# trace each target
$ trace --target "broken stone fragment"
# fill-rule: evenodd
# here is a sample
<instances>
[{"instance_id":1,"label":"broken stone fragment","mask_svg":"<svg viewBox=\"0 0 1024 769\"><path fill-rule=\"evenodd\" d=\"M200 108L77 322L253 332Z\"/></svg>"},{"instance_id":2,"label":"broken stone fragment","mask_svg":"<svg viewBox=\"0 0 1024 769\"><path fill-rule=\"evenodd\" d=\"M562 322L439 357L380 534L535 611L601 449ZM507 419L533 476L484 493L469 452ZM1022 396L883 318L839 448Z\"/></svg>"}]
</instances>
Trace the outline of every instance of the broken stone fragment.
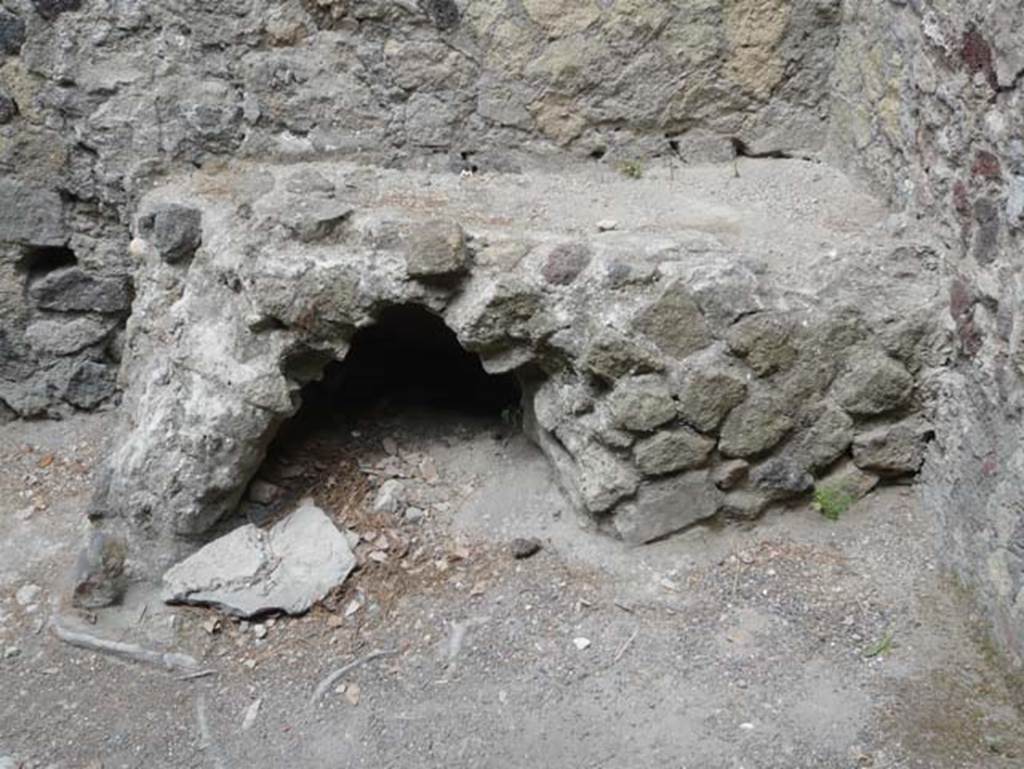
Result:
<instances>
[{"instance_id":1,"label":"broken stone fragment","mask_svg":"<svg viewBox=\"0 0 1024 769\"><path fill-rule=\"evenodd\" d=\"M711 474L712 479L716 486L719 490L727 491L733 489L741 483L747 478L749 471L749 464L744 460L735 459L724 462L714 467Z\"/></svg>"},{"instance_id":2,"label":"broken stone fragment","mask_svg":"<svg viewBox=\"0 0 1024 769\"><path fill-rule=\"evenodd\" d=\"M897 475L915 473L919 471L924 461L925 449L932 432L931 426L923 419L915 417L894 424L882 426L856 435L853 444L853 460L857 467L883 475Z\"/></svg>"},{"instance_id":3,"label":"broken stone fragment","mask_svg":"<svg viewBox=\"0 0 1024 769\"><path fill-rule=\"evenodd\" d=\"M665 354L680 360L710 345L712 338L699 307L683 281L675 281L667 287L657 299L638 313L633 324L635 329L649 339Z\"/></svg>"},{"instance_id":4,"label":"broken stone fragment","mask_svg":"<svg viewBox=\"0 0 1024 769\"><path fill-rule=\"evenodd\" d=\"M641 472L649 476L662 475L700 466L706 462L715 445L715 441L686 427L680 427L675 429L663 430L637 444L634 450L635 461Z\"/></svg>"},{"instance_id":5,"label":"broken stone fragment","mask_svg":"<svg viewBox=\"0 0 1024 769\"><path fill-rule=\"evenodd\" d=\"M92 410L113 396L116 391L116 367L99 362L86 359L76 365L69 379L64 392L64 399L73 405L86 410Z\"/></svg>"},{"instance_id":6,"label":"broken stone fragment","mask_svg":"<svg viewBox=\"0 0 1024 769\"><path fill-rule=\"evenodd\" d=\"M12 179L0 179L0 242L9 242L37 246L62 246L66 243L68 235L64 219L63 201L56 192L33 187Z\"/></svg>"},{"instance_id":7,"label":"broken stone fragment","mask_svg":"<svg viewBox=\"0 0 1024 769\"><path fill-rule=\"evenodd\" d=\"M722 428L719 449L725 457L749 457L766 451L778 444L793 427L793 420L784 410L778 398L768 393L761 392L754 394L743 403L733 409Z\"/></svg>"},{"instance_id":8,"label":"broken stone fragment","mask_svg":"<svg viewBox=\"0 0 1024 769\"><path fill-rule=\"evenodd\" d=\"M14 99L2 90L0 90L0 125L5 125L13 121L15 117L19 114L18 106Z\"/></svg>"},{"instance_id":9,"label":"broken stone fragment","mask_svg":"<svg viewBox=\"0 0 1024 769\"><path fill-rule=\"evenodd\" d=\"M579 475L577 485L584 505L589 512L596 514L606 512L621 500L635 492L639 484L639 479L635 471L617 457L610 451L595 443L591 443L583 446L575 458Z\"/></svg>"},{"instance_id":10,"label":"broken stone fragment","mask_svg":"<svg viewBox=\"0 0 1024 769\"><path fill-rule=\"evenodd\" d=\"M740 318L752 315L765 309L765 302L758 277L746 266L731 263L727 265L715 264L697 270L687 281L712 331L723 333Z\"/></svg>"},{"instance_id":11,"label":"broken stone fragment","mask_svg":"<svg viewBox=\"0 0 1024 769\"><path fill-rule=\"evenodd\" d=\"M3 9L0 9L0 55L15 55L19 54L26 37L26 29L24 21L17 16Z\"/></svg>"},{"instance_id":12,"label":"broken stone fragment","mask_svg":"<svg viewBox=\"0 0 1024 769\"><path fill-rule=\"evenodd\" d=\"M751 482L756 489L766 493L775 499L779 499L804 493L812 488L814 481L813 477L802 464L789 457L778 457L769 460L753 469L750 475Z\"/></svg>"},{"instance_id":13,"label":"broken stone fragment","mask_svg":"<svg viewBox=\"0 0 1024 769\"><path fill-rule=\"evenodd\" d=\"M508 277L501 277L492 284L467 292L451 310L451 317L447 318L450 327L456 330L460 341L466 349L480 352L499 350L530 339L535 329L536 320L542 312L542 301L537 291L523 281Z\"/></svg>"},{"instance_id":14,"label":"broken stone fragment","mask_svg":"<svg viewBox=\"0 0 1024 769\"><path fill-rule=\"evenodd\" d=\"M44 319L33 322L26 328L26 339L35 351L60 356L70 355L105 339L114 327L114 319L99 319L88 317L67 319Z\"/></svg>"},{"instance_id":15,"label":"broken stone fragment","mask_svg":"<svg viewBox=\"0 0 1024 769\"><path fill-rule=\"evenodd\" d=\"M719 426L733 408L743 401L747 393L747 384L737 376L723 371L713 371L695 370L685 377L678 393L678 411L685 421L702 432L711 432Z\"/></svg>"},{"instance_id":16,"label":"broken stone fragment","mask_svg":"<svg viewBox=\"0 0 1024 769\"><path fill-rule=\"evenodd\" d=\"M95 312L105 314L125 313L130 307L132 298L129 280L121 277L103 277L90 274L75 265L50 272L29 286L29 298L38 308L62 312Z\"/></svg>"},{"instance_id":17,"label":"broken stone fragment","mask_svg":"<svg viewBox=\"0 0 1024 769\"><path fill-rule=\"evenodd\" d=\"M328 198L334 197L336 190L335 184L317 171L312 169L302 169L290 175L285 182L285 189L290 193L295 195Z\"/></svg>"},{"instance_id":18,"label":"broken stone fragment","mask_svg":"<svg viewBox=\"0 0 1024 769\"><path fill-rule=\"evenodd\" d=\"M93 531L85 547L79 554L72 572L72 602L74 606L86 609L96 609L113 605L121 599L125 588L124 571L127 547L123 539L104 531Z\"/></svg>"},{"instance_id":19,"label":"broken stone fragment","mask_svg":"<svg viewBox=\"0 0 1024 769\"><path fill-rule=\"evenodd\" d=\"M518 560L527 559L538 553L542 548L542 543L537 538L516 538L511 542L509 547L511 555Z\"/></svg>"},{"instance_id":20,"label":"broken stone fragment","mask_svg":"<svg viewBox=\"0 0 1024 769\"><path fill-rule=\"evenodd\" d=\"M647 484L640 488L634 499L620 506L614 520L615 529L624 541L635 544L643 544L679 531L691 525L714 515L721 504L722 496L710 481L706 471L695 471Z\"/></svg>"},{"instance_id":21,"label":"broken stone fragment","mask_svg":"<svg viewBox=\"0 0 1024 769\"><path fill-rule=\"evenodd\" d=\"M77 10L81 7L83 0L32 0L33 5L40 16L49 21L55 20L58 16L65 12Z\"/></svg>"},{"instance_id":22,"label":"broken stone fragment","mask_svg":"<svg viewBox=\"0 0 1024 769\"><path fill-rule=\"evenodd\" d=\"M772 502L772 496L766 492L743 489L731 491L723 497L719 509L720 513L730 519L742 521L753 520L762 514Z\"/></svg>"},{"instance_id":23,"label":"broken stone fragment","mask_svg":"<svg viewBox=\"0 0 1024 769\"><path fill-rule=\"evenodd\" d=\"M283 223L300 242L307 243L314 243L334 237L342 230L351 217L353 209L350 205L340 202L312 199L304 201L293 210L289 211L283 218Z\"/></svg>"},{"instance_id":24,"label":"broken stone fragment","mask_svg":"<svg viewBox=\"0 0 1024 769\"><path fill-rule=\"evenodd\" d=\"M276 501L282 494L282 489L277 485L261 479L254 479L248 489L247 496L249 500L261 505L269 505Z\"/></svg>"},{"instance_id":25,"label":"broken stone fragment","mask_svg":"<svg viewBox=\"0 0 1024 769\"><path fill-rule=\"evenodd\" d=\"M401 511L403 497L404 487L402 482L394 478L386 480L382 483L374 499L373 508L375 512L384 513L396 514Z\"/></svg>"},{"instance_id":26,"label":"broken stone fragment","mask_svg":"<svg viewBox=\"0 0 1024 769\"><path fill-rule=\"evenodd\" d=\"M595 331L584 351L580 364L585 369L608 381L614 381L626 375L661 371L664 367L653 352L625 335L612 329L605 328Z\"/></svg>"},{"instance_id":27,"label":"broken stone fragment","mask_svg":"<svg viewBox=\"0 0 1024 769\"><path fill-rule=\"evenodd\" d=\"M463 273L468 268L469 256L465 241L465 233L458 223L448 220L430 221L411 226L406 238L406 262L408 275L413 278L424 280L447 278Z\"/></svg>"},{"instance_id":28,"label":"broken stone fragment","mask_svg":"<svg viewBox=\"0 0 1024 769\"><path fill-rule=\"evenodd\" d=\"M829 403L822 414L815 422L799 439L798 444L793 453L812 470L818 470L828 466L845 453L853 441L854 421L846 412Z\"/></svg>"},{"instance_id":29,"label":"broken stone fragment","mask_svg":"<svg viewBox=\"0 0 1024 769\"><path fill-rule=\"evenodd\" d=\"M663 379L658 376L646 375L622 379L608 396L607 405L616 425L625 429L640 432L648 432L675 418L677 412L676 405Z\"/></svg>"},{"instance_id":30,"label":"broken stone fragment","mask_svg":"<svg viewBox=\"0 0 1024 769\"><path fill-rule=\"evenodd\" d=\"M780 314L768 312L764 312L750 316L739 321L730 328L726 338L730 350L738 357L743 358L758 375L763 377L789 368L797 358L797 351L791 343L793 328L792 320Z\"/></svg>"},{"instance_id":31,"label":"broken stone fragment","mask_svg":"<svg viewBox=\"0 0 1024 769\"><path fill-rule=\"evenodd\" d=\"M177 264L190 260L202 242L202 214L197 208L175 204L167 204L160 207L139 219L139 231L141 236L151 243L164 261L169 264Z\"/></svg>"},{"instance_id":32,"label":"broken stone fragment","mask_svg":"<svg viewBox=\"0 0 1024 769\"><path fill-rule=\"evenodd\" d=\"M345 580L357 562L345 536L311 499L304 499L296 510L268 530L261 530L251 524L243 526L212 542L166 572L163 577L163 597L166 602L213 606L227 614L247 618L274 611L300 615Z\"/></svg>"},{"instance_id":33,"label":"broken stone fragment","mask_svg":"<svg viewBox=\"0 0 1024 769\"><path fill-rule=\"evenodd\" d=\"M883 414L906 406L914 389L913 378L903 365L880 351L869 350L851 352L848 369L834 385L835 399L848 413L860 416L869 416Z\"/></svg>"}]
</instances>

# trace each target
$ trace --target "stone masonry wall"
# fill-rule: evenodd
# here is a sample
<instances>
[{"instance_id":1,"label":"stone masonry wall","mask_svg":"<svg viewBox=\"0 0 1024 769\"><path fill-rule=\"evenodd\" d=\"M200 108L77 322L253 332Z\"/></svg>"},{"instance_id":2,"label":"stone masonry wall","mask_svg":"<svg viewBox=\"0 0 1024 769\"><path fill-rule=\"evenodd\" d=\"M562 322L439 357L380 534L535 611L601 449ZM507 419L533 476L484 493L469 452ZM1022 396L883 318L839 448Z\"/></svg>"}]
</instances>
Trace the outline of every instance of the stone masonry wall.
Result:
<instances>
[{"instance_id":1,"label":"stone masonry wall","mask_svg":"<svg viewBox=\"0 0 1024 769\"><path fill-rule=\"evenodd\" d=\"M130 306L133 267L126 246L133 204L150 181L170 168L201 166L228 157L322 157L351 154L387 164L433 162L443 168L513 170L540 159L548 165L565 156L603 158L610 163L666 153L692 160L731 157L734 137L752 152L813 152L823 145L827 114L826 85L838 31L838 0L657 0L525 0L505 3L462 0L221 0L217 2L106 0L1 0L0 5L0 280L0 417L56 415L74 408L93 408L114 396L122 324Z\"/></svg>"},{"instance_id":2,"label":"stone masonry wall","mask_svg":"<svg viewBox=\"0 0 1024 769\"><path fill-rule=\"evenodd\" d=\"M908 229L925 220L941 225L944 236L944 269L948 295L947 321L957 340L957 357L932 394L936 432L922 487L927 504L943 516L941 549L948 564L973 592L990 618L997 643L1024 664L1024 447L1022 425L1024 346L1024 288L1021 271L1024 248L1024 32L1019 1L915 0L908 2L846 1L835 79L831 149L848 167L859 168L904 211Z\"/></svg>"}]
</instances>

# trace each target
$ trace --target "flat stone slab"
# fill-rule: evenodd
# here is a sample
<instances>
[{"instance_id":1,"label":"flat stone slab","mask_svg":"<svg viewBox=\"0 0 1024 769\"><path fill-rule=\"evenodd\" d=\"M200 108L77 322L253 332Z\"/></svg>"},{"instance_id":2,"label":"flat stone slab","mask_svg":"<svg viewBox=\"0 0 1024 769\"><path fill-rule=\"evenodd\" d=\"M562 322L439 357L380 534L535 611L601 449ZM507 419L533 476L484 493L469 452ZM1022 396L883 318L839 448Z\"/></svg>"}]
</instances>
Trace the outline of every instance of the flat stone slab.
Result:
<instances>
[{"instance_id":1,"label":"flat stone slab","mask_svg":"<svg viewBox=\"0 0 1024 769\"><path fill-rule=\"evenodd\" d=\"M243 526L212 542L165 573L163 597L166 602L211 606L230 615L248 617L279 611L291 614L302 614L331 590L345 580L356 564L356 560L345 536L319 507L307 498L290 515L265 531L250 524Z\"/></svg>"}]
</instances>

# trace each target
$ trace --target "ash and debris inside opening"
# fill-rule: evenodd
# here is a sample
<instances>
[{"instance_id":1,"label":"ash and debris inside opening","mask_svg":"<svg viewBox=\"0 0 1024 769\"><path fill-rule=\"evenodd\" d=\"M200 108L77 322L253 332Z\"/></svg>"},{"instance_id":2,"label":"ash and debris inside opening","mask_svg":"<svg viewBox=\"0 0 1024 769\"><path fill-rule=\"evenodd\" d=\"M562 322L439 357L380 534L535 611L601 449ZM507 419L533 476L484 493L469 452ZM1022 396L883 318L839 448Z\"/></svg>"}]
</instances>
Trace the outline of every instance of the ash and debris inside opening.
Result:
<instances>
[{"instance_id":1,"label":"ash and debris inside opening","mask_svg":"<svg viewBox=\"0 0 1024 769\"><path fill-rule=\"evenodd\" d=\"M325 606L352 611L368 602L385 609L414 585L421 590L463 566L473 546L451 538L441 523L476 490L473 470L455 471L447 455L452 448L468 445L498 454L517 431L521 390L514 374L491 375L484 371L477 356L466 351L440 318L421 307L399 306L384 311L376 323L357 332L345 360L329 364L322 377L303 388L301 410L281 428L240 506L239 514L224 522L224 530L248 521L265 528L289 515L304 498L310 498L355 541L356 573L326 599ZM474 561L482 568L487 559Z\"/></svg>"}]
</instances>

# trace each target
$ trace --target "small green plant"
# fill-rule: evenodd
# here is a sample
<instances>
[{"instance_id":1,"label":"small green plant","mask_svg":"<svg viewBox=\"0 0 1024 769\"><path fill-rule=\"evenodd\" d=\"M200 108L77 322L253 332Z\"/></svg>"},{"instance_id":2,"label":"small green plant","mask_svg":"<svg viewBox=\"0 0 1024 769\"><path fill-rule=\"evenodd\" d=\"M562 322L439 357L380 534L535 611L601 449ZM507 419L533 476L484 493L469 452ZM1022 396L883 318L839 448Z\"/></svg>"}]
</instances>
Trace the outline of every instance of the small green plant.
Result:
<instances>
[{"instance_id":1,"label":"small green plant","mask_svg":"<svg viewBox=\"0 0 1024 769\"><path fill-rule=\"evenodd\" d=\"M836 522L855 502L854 497L843 486L821 486L815 489L813 506L826 518Z\"/></svg>"},{"instance_id":2,"label":"small green plant","mask_svg":"<svg viewBox=\"0 0 1024 769\"><path fill-rule=\"evenodd\" d=\"M877 643L864 651L864 657L868 659L887 654L890 652L893 646L893 642L895 631L889 629L885 634Z\"/></svg>"},{"instance_id":3,"label":"small green plant","mask_svg":"<svg viewBox=\"0 0 1024 769\"><path fill-rule=\"evenodd\" d=\"M619 168L620 173L629 178L636 179L642 178L644 174L644 168L642 164L639 160L627 160L620 163Z\"/></svg>"}]
</instances>

